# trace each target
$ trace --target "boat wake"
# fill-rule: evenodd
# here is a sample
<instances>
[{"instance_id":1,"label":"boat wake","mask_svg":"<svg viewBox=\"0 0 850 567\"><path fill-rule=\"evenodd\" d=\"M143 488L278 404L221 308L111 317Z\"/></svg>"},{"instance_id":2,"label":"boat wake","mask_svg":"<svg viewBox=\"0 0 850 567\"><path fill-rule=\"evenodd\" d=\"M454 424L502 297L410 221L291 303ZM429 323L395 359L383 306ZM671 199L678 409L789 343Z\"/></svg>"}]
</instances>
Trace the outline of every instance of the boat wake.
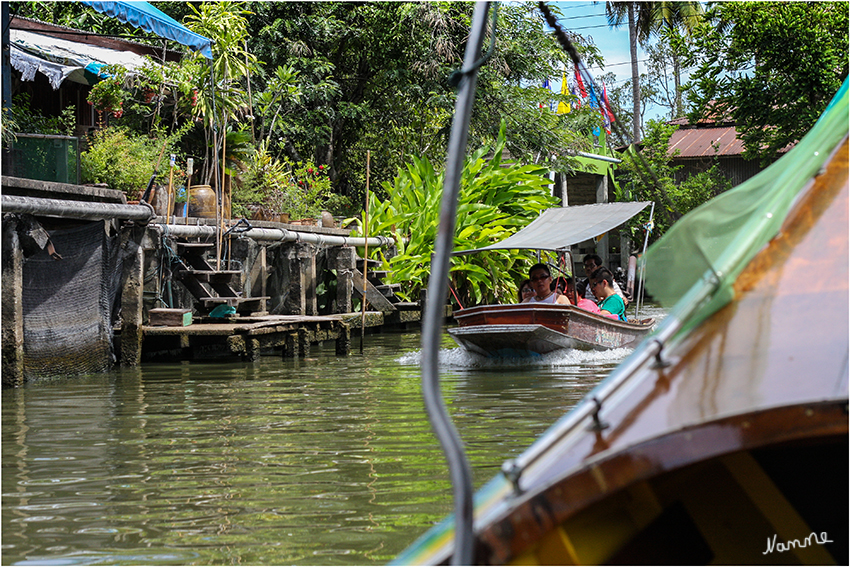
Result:
<instances>
[{"instance_id":1,"label":"boat wake","mask_svg":"<svg viewBox=\"0 0 850 567\"><path fill-rule=\"evenodd\" d=\"M439 351L439 362L442 367L465 368L480 368L545 367L574 366L596 362L604 364L621 361L629 355L633 349L627 348L621 348L602 351L589 351L574 349L567 349L539 356L527 358L503 358L497 357L489 358L472 353L462 348L444 348ZM406 354L397 359L397 363L408 366L413 366L421 364L421 351L417 350Z\"/></svg>"}]
</instances>

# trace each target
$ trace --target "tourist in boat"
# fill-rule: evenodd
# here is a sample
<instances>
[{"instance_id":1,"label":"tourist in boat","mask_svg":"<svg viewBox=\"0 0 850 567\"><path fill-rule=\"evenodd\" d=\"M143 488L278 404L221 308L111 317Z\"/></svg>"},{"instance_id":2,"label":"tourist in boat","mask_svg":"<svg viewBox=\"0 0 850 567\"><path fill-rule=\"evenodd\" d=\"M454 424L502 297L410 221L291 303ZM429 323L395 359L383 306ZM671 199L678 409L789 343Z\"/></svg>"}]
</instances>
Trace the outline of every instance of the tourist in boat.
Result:
<instances>
[{"instance_id":1,"label":"tourist in boat","mask_svg":"<svg viewBox=\"0 0 850 567\"><path fill-rule=\"evenodd\" d=\"M518 302L521 303L526 299L533 296L535 292L531 284L531 279L526 278L519 284L518 289Z\"/></svg>"},{"instance_id":2,"label":"tourist in boat","mask_svg":"<svg viewBox=\"0 0 850 567\"><path fill-rule=\"evenodd\" d=\"M625 304L622 297L619 296L612 285L613 279L613 275L607 268L601 267L594 271L591 280L592 291L599 300L598 305L601 314L622 321L626 321L625 308Z\"/></svg>"},{"instance_id":3,"label":"tourist in boat","mask_svg":"<svg viewBox=\"0 0 850 567\"><path fill-rule=\"evenodd\" d=\"M585 298L596 302L598 299L594 294L590 282L592 279L594 271L602 267L602 262L601 257L595 254L589 254L584 257L583 262L587 279L583 281L587 284L587 289ZM624 305L628 306L629 300L623 292L615 280L612 279L612 286L614 289L616 294L620 296L623 301Z\"/></svg>"},{"instance_id":4,"label":"tourist in boat","mask_svg":"<svg viewBox=\"0 0 850 567\"><path fill-rule=\"evenodd\" d=\"M585 298L586 289L588 284L586 280L581 280L576 286L576 292L577 300L575 304L578 307L594 313L599 313L600 311L599 307L592 301Z\"/></svg>"},{"instance_id":5,"label":"tourist in boat","mask_svg":"<svg viewBox=\"0 0 850 567\"><path fill-rule=\"evenodd\" d=\"M566 296L558 293L551 289L551 275L548 266L543 263L538 263L531 267L529 273L531 284L536 294L524 300L521 303L541 303L564 304L569 305L570 301Z\"/></svg>"},{"instance_id":6,"label":"tourist in boat","mask_svg":"<svg viewBox=\"0 0 850 567\"><path fill-rule=\"evenodd\" d=\"M556 281L554 287L556 292L566 295L572 305L576 305L576 295L573 277L565 277L559 276Z\"/></svg>"}]
</instances>

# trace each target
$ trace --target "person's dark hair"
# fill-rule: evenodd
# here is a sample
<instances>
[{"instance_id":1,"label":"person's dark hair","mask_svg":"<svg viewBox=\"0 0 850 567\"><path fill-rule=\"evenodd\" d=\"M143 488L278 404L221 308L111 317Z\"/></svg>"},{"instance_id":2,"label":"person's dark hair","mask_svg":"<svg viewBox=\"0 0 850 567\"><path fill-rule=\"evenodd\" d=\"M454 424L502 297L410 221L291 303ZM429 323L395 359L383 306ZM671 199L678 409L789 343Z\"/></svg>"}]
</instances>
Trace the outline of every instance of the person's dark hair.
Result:
<instances>
[{"instance_id":1,"label":"person's dark hair","mask_svg":"<svg viewBox=\"0 0 850 567\"><path fill-rule=\"evenodd\" d=\"M523 296L522 291L524 286L530 286L530 279L526 278L527 279L522 280L519 285L518 288L518 296L519 302L523 302Z\"/></svg>"},{"instance_id":2,"label":"person's dark hair","mask_svg":"<svg viewBox=\"0 0 850 567\"><path fill-rule=\"evenodd\" d=\"M602 280L606 280L609 286L612 286L614 281L612 272L605 267L601 267L596 269L591 277L592 281L598 282Z\"/></svg>"},{"instance_id":3,"label":"person's dark hair","mask_svg":"<svg viewBox=\"0 0 850 567\"><path fill-rule=\"evenodd\" d=\"M577 296L580 298L584 298L586 293L588 282L584 280L579 280L575 287Z\"/></svg>"},{"instance_id":4,"label":"person's dark hair","mask_svg":"<svg viewBox=\"0 0 850 567\"><path fill-rule=\"evenodd\" d=\"M594 263L598 266L602 266L602 260L600 256L595 254L586 254L583 259L583 263L586 263L589 259L594 261Z\"/></svg>"},{"instance_id":5,"label":"person's dark hair","mask_svg":"<svg viewBox=\"0 0 850 567\"><path fill-rule=\"evenodd\" d=\"M534 271L539 270L545 270L546 274L551 277L551 273L547 264L543 263L539 263L534 265L529 269L529 277L531 277L531 275Z\"/></svg>"},{"instance_id":6,"label":"person's dark hair","mask_svg":"<svg viewBox=\"0 0 850 567\"><path fill-rule=\"evenodd\" d=\"M559 276L555 278L549 288L553 291L556 289L560 289L563 293L567 288L574 279L571 277Z\"/></svg>"}]
</instances>

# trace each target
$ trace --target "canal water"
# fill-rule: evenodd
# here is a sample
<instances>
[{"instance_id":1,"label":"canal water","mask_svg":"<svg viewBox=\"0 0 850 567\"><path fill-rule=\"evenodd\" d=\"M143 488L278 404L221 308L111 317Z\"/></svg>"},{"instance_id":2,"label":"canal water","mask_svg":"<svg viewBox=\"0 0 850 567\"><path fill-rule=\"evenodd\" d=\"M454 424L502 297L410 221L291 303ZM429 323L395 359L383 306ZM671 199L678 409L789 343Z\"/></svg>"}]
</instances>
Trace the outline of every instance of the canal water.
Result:
<instances>
[{"instance_id":1,"label":"canal water","mask_svg":"<svg viewBox=\"0 0 850 567\"><path fill-rule=\"evenodd\" d=\"M333 342L311 349L311 359L289 359L264 355L257 363L185 363L156 364L85 377L34 383L2 394L2 565L369 565L386 563L454 509L447 465L425 415L420 386L420 336L418 332L367 334L362 355L356 335L350 357L336 357ZM442 390L449 410L468 449L476 489L498 473L502 462L520 453L630 353L624 349L599 353L575 351L544 357L535 363L495 363L464 353L447 336L440 353Z\"/></svg>"}]
</instances>

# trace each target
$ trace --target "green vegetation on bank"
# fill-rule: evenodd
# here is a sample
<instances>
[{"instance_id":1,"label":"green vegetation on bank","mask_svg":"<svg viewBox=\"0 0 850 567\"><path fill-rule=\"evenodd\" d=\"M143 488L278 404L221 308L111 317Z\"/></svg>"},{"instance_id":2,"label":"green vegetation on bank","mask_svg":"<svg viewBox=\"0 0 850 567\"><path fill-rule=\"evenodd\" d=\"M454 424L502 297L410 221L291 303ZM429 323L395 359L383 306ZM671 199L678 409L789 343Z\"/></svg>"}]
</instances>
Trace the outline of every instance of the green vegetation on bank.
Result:
<instances>
[{"instance_id":1,"label":"green vegetation on bank","mask_svg":"<svg viewBox=\"0 0 850 567\"><path fill-rule=\"evenodd\" d=\"M535 219L542 210L558 205L557 199L550 195L548 170L541 167L503 161L506 125L503 121L496 143L480 147L466 159L462 172L454 246L456 250L477 249L503 240ZM374 194L370 196L368 235L391 234L397 242L398 254L389 259L379 252L390 272L389 282L402 284L401 295L409 300L418 300L420 291L427 287L439 216L444 174L436 170L428 158L412 157L408 164L400 168L392 183L384 182L384 189L389 197L382 199ZM510 303L515 301L517 283L525 277L532 262L528 251L497 250L452 257L450 271L451 285L461 306L488 303Z\"/></svg>"}]
</instances>

